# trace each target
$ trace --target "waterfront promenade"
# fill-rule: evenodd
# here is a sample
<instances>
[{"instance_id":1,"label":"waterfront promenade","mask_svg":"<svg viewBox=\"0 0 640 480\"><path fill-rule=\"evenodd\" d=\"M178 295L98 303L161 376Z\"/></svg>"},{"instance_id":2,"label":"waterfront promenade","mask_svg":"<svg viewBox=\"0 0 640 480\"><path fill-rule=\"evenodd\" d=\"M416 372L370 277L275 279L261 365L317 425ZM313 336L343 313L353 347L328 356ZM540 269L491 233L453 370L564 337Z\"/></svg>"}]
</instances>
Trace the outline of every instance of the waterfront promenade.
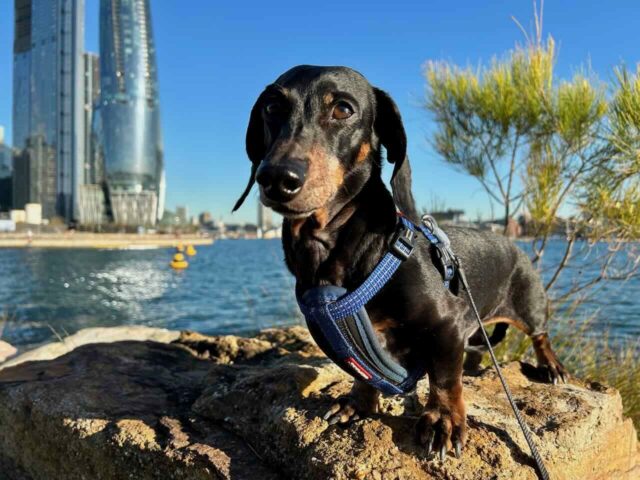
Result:
<instances>
[{"instance_id":1,"label":"waterfront promenade","mask_svg":"<svg viewBox=\"0 0 640 480\"><path fill-rule=\"evenodd\" d=\"M210 245L214 242L212 238L195 235L151 234L141 234L66 232L60 233L34 234L30 236L24 233L0 233L0 248L67 248L90 249L127 249L166 248L175 247L181 244L190 244L195 246L204 245Z\"/></svg>"}]
</instances>

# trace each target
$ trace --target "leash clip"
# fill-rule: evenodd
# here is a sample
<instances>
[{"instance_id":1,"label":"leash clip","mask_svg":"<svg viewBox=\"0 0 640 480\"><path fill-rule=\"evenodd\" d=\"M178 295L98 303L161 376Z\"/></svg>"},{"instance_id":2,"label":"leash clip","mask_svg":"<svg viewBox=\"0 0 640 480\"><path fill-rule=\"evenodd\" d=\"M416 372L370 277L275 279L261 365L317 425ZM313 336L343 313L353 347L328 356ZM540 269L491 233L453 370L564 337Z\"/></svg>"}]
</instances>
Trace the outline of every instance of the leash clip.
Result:
<instances>
[{"instance_id":1,"label":"leash clip","mask_svg":"<svg viewBox=\"0 0 640 480\"><path fill-rule=\"evenodd\" d=\"M421 219L423 224L425 228L429 230L438 241L446 248L450 248L450 242L449 238L445 232L439 227L435 219L430 215L424 214Z\"/></svg>"}]
</instances>

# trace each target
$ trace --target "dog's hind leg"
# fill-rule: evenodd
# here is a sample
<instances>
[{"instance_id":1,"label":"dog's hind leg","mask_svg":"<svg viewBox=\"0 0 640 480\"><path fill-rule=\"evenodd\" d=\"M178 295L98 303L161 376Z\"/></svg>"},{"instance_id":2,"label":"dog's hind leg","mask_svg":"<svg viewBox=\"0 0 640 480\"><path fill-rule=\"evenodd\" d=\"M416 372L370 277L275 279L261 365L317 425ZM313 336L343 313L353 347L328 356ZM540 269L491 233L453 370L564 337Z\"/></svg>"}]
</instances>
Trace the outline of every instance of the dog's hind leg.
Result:
<instances>
[{"instance_id":1,"label":"dog's hind leg","mask_svg":"<svg viewBox=\"0 0 640 480\"><path fill-rule=\"evenodd\" d=\"M477 373L480 369L479 367L484 355L488 350L481 332L478 328L469 338L467 347L465 347L465 360L463 368L465 373L470 374ZM494 347L504 339L509 325L514 325L527 334L527 329L522 323L503 316L498 316L483 322L485 328L490 325L496 324L494 329L489 338L491 346Z\"/></svg>"},{"instance_id":2,"label":"dog's hind leg","mask_svg":"<svg viewBox=\"0 0 640 480\"><path fill-rule=\"evenodd\" d=\"M548 300L541 281L537 273L533 268L528 258L522 253L522 258L512 280L511 304L517 316L528 328L526 332L532 341L539 369L544 379L552 383L565 382L569 374L552 349L547 330L547 323L549 315L548 306Z\"/></svg>"},{"instance_id":3,"label":"dog's hind leg","mask_svg":"<svg viewBox=\"0 0 640 480\"><path fill-rule=\"evenodd\" d=\"M548 334L546 333L541 333L530 337L532 341L539 368L543 376L546 375L545 379L555 384L559 382L566 382L568 378L568 372L562 364L552 349Z\"/></svg>"},{"instance_id":4,"label":"dog's hind leg","mask_svg":"<svg viewBox=\"0 0 640 480\"><path fill-rule=\"evenodd\" d=\"M480 369L480 365L482 361L484 354L487 350L480 330L476 330L469 338L468 343L469 347L465 349L465 358L463 366L463 369L466 374L476 374Z\"/></svg>"}]
</instances>

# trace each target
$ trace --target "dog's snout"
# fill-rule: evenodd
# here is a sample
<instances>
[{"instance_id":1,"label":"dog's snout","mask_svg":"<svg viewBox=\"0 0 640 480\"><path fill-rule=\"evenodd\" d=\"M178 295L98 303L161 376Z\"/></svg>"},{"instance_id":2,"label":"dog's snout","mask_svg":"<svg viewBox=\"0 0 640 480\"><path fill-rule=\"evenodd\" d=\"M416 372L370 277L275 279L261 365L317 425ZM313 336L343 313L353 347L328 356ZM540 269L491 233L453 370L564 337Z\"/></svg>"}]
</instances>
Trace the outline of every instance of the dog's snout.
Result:
<instances>
[{"instance_id":1,"label":"dog's snout","mask_svg":"<svg viewBox=\"0 0 640 480\"><path fill-rule=\"evenodd\" d=\"M262 188L265 196L274 201L281 202L287 202L293 199L301 190L305 180L307 169L306 162L299 160L292 160L285 163L273 164L265 162L258 168L256 179L258 183Z\"/></svg>"}]
</instances>

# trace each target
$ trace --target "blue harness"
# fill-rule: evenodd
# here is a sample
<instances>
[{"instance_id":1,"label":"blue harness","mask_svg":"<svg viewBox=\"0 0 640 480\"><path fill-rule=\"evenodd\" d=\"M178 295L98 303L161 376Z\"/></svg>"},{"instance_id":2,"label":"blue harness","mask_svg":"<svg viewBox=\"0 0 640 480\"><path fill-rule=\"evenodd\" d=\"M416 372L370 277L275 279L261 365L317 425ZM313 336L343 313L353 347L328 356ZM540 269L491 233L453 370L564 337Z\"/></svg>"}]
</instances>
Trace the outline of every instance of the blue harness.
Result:
<instances>
[{"instance_id":1,"label":"blue harness","mask_svg":"<svg viewBox=\"0 0 640 480\"><path fill-rule=\"evenodd\" d=\"M414 248L414 239L421 233L436 249L441 264L444 284L447 290L456 272L456 258L451 250L449 239L430 216L423 217L423 224L418 226L399 213L398 229L390 244L390 249L363 283L352 292L338 286L324 286L312 288L298 297L298 303L312 336L324 353L346 372L386 394L403 394L412 391L420 378L426 374L426 364L411 365L409 371L393 359L379 343L365 308L366 304L383 288L401 264L411 256Z\"/></svg>"}]
</instances>

